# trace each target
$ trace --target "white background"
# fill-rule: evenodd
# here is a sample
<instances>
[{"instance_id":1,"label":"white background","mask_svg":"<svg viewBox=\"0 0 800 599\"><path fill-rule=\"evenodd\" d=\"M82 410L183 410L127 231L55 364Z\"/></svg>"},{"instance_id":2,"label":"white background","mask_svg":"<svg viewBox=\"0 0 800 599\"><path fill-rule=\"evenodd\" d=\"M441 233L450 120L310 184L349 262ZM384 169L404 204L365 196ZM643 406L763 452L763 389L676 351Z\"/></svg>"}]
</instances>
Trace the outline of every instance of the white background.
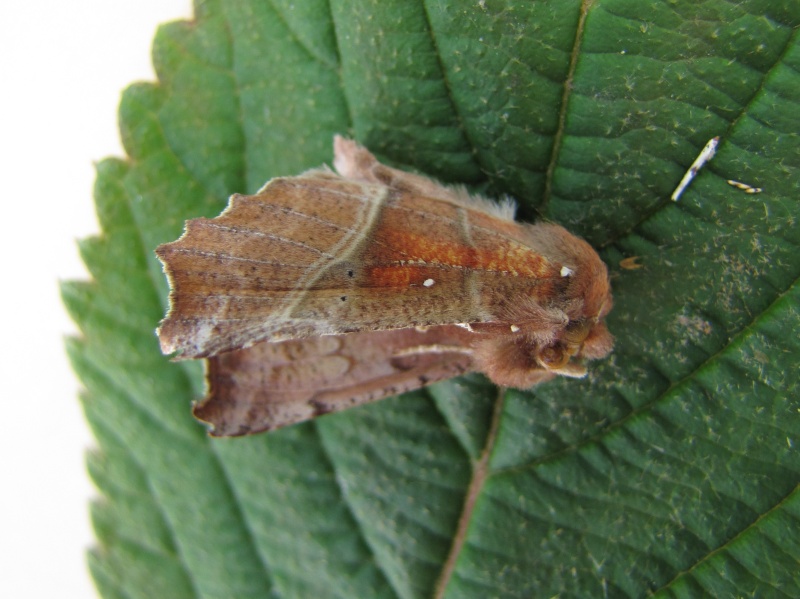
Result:
<instances>
[{"instance_id":1,"label":"white background","mask_svg":"<svg viewBox=\"0 0 800 599\"><path fill-rule=\"evenodd\" d=\"M22 2L5 1L0 4L0 187L2 278L0 297L3 321L0 343L0 412L2 419L0 447L0 595L10 597L97 597L86 566L85 552L93 543L87 504L98 495L85 474L84 454L94 446L77 399L78 385L63 351L63 336L77 332L59 302L58 280L88 278L77 254L75 240L98 232L91 196L94 174L92 162L110 155L124 157L118 135L116 111L122 89L136 80L155 80L150 61L151 42L158 23L191 17L190 0L38 0Z\"/></svg>"}]
</instances>

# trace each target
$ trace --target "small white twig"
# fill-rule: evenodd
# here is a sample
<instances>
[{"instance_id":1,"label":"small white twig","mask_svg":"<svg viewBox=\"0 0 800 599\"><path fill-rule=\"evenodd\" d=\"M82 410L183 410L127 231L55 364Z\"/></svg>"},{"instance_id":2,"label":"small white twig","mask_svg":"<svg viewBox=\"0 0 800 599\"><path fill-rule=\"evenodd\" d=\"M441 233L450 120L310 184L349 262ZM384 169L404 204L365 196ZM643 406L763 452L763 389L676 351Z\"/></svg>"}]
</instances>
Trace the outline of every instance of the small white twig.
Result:
<instances>
[{"instance_id":1,"label":"small white twig","mask_svg":"<svg viewBox=\"0 0 800 599\"><path fill-rule=\"evenodd\" d=\"M683 178L675 190L672 194L671 199L677 202L680 196L693 179L704 165L713 158L715 154L720 141L720 137L716 136L709 141L702 150L685 174Z\"/></svg>"}]
</instances>

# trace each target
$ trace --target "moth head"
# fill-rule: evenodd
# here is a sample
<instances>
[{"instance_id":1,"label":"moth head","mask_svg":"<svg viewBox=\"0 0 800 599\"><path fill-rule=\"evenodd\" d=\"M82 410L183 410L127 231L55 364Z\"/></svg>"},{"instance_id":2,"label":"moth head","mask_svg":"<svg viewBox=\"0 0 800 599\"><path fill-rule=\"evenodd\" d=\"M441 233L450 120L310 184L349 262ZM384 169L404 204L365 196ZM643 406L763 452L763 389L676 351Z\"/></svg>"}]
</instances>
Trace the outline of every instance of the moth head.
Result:
<instances>
[{"instance_id":1,"label":"moth head","mask_svg":"<svg viewBox=\"0 0 800 599\"><path fill-rule=\"evenodd\" d=\"M569 313L555 310L541 312L534 321L534 326L524 322L508 327L491 328L480 342L475 344L475 357L479 367L497 385L518 388L527 388L558 375L581 379L588 374L584 361L606 357L613 347L613 339L606 326L604 320L611 308L612 301L606 278L598 287L589 290L593 301L583 302L577 299ZM474 327L478 331L482 331L479 325Z\"/></svg>"},{"instance_id":2,"label":"moth head","mask_svg":"<svg viewBox=\"0 0 800 599\"><path fill-rule=\"evenodd\" d=\"M586 375L587 371L581 359L598 359L606 356L612 349L613 339L604 322L613 305L607 267L588 243L559 229L557 238L561 243L553 252L571 266L563 266L560 272L564 285L556 304L562 307L567 321L555 334L553 338L533 348L536 362L540 367L555 374L578 378Z\"/></svg>"}]
</instances>

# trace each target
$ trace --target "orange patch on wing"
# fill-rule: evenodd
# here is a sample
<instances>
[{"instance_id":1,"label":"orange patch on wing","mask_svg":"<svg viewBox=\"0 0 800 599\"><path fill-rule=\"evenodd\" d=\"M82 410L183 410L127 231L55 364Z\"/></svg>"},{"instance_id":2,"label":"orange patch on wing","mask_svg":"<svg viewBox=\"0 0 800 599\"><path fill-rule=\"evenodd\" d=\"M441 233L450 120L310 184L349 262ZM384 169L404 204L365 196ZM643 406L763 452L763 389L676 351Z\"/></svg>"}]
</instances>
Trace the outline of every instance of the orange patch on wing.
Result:
<instances>
[{"instance_id":1,"label":"orange patch on wing","mask_svg":"<svg viewBox=\"0 0 800 599\"><path fill-rule=\"evenodd\" d=\"M379 288L423 286L425 281L430 278L430 269L428 268L410 265L393 265L391 266L376 266L370 267L365 270L365 277L363 286Z\"/></svg>"},{"instance_id":2,"label":"orange patch on wing","mask_svg":"<svg viewBox=\"0 0 800 599\"><path fill-rule=\"evenodd\" d=\"M380 261L417 262L421 264L444 265L453 267L506 273L513 276L532 277L553 276L556 271L555 267L542 256L535 253L529 249L512 241L497 244L492 248L479 247L475 248L449 240L435 239L436 231L431 231L424 234L394 229L381 231L375 240L380 242L380 251L376 252Z\"/></svg>"}]
</instances>

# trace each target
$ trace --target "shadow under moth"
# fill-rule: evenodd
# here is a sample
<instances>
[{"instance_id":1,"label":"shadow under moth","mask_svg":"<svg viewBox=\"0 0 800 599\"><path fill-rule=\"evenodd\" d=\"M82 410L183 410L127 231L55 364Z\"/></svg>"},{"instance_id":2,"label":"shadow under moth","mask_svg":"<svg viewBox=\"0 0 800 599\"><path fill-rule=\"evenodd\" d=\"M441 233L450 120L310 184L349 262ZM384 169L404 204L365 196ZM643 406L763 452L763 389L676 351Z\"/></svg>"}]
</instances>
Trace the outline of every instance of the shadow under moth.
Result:
<instances>
[{"instance_id":1,"label":"shadow under moth","mask_svg":"<svg viewBox=\"0 0 800 599\"><path fill-rule=\"evenodd\" d=\"M584 360L605 357L614 343L603 321L612 306L607 269L590 245L555 224L514 222L512 202L495 203L424 177L387 167L357 143L337 136L334 141L334 168L318 168L294 177L274 178L253 196L234 195L220 217L190 219L181 238L156 249L171 286L169 311L158 330L162 351L179 359L207 358L208 396L194 407L194 416L212 425L212 436L234 436L269 430L418 388L471 371L481 371L497 385L523 389L556 376L585 377Z\"/></svg>"}]
</instances>

